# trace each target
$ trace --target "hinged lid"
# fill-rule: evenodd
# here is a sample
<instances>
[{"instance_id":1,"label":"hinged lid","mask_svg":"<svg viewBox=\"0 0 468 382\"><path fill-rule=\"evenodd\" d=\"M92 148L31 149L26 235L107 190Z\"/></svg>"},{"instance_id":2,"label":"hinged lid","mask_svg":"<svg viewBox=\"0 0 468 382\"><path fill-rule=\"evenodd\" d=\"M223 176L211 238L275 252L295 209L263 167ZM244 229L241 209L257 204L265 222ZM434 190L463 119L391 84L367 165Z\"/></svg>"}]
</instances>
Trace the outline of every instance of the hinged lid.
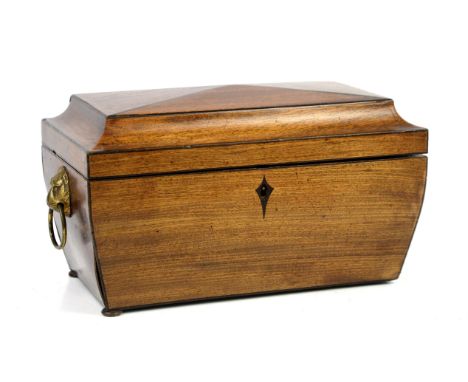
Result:
<instances>
[{"instance_id":1,"label":"hinged lid","mask_svg":"<svg viewBox=\"0 0 468 382\"><path fill-rule=\"evenodd\" d=\"M427 130L407 123L396 112L392 100L336 83L293 83L289 84L241 85L72 95L67 111L58 117L43 120L43 145L57 154L87 178L99 178L244 167L405 155L427 152Z\"/></svg>"}]
</instances>

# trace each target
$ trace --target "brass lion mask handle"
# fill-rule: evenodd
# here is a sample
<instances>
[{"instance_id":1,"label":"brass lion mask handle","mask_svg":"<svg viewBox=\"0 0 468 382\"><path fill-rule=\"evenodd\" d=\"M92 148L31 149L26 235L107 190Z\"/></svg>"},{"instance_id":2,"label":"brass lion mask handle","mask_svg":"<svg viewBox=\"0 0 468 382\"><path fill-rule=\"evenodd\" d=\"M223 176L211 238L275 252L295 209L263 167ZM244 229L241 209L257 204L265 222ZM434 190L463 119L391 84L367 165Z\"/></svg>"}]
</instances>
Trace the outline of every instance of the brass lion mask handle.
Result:
<instances>
[{"instance_id":1,"label":"brass lion mask handle","mask_svg":"<svg viewBox=\"0 0 468 382\"><path fill-rule=\"evenodd\" d=\"M67 236L66 216L71 216L71 207L70 194L69 177L66 169L62 165L54 177L51 178L50 183L50 188L47 197L47 205L49 206L48 219L49 233L53 246L58 249L62 249L66 246ZM61 239L59 244L56 239L53 227L53 222L54 218L53 215L54 211L58 212L60 215L62 230L60 237Z\"/></svg>"}]
</instances>

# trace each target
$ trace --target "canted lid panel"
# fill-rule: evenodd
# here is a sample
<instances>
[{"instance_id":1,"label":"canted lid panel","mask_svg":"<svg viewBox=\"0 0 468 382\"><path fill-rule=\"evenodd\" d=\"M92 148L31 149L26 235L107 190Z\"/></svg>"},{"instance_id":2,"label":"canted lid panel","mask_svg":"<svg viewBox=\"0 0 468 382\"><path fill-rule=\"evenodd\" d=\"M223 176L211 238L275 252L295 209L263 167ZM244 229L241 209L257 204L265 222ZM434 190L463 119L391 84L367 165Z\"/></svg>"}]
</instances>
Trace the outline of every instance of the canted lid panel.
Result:
<instances>
[{"instance_id":1,"label":"canted lid panel","mask_svg":"<svg viewBox=\"0 0 468 382\"><path fill-rule=\"evenodd\" d=\"M357 102L377 100L384 98L364 91L336 83L318 82L305 83L270 84L254 85L237 85L185 88L87 94L80 94L76 96L107 116L120 116L170 114L267 108L271 108Z\"/></svg>"}]
</instances>

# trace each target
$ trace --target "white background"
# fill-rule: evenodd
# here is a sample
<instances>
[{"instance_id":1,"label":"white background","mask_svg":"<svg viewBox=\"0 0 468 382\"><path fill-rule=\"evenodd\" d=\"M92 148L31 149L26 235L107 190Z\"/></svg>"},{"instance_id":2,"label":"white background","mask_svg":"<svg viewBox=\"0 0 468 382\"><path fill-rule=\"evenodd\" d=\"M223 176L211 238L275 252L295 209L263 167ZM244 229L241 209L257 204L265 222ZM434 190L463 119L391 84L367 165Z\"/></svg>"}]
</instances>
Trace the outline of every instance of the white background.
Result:
<instances>
[{"instance_id":1,"label":"white background","mask_svg":"<svg viewBox=\"0 0 468 382\"><path fill-rule=\"evenodd\" d=\"M401 380L468 381L468 359L467 142L468 30L466 1L271 1L96 1L41 1L4 1L0 6L1 161L0 319L0 381L124 381L392 381ZM99 305L77 279L70 279L63 255L51 246L47 231L46 189L42 178L40 120L63 113L72 93L223 84L284 82L313 80L337 81L393 98L400 114L410 122L430 129L429 171L426 196L422 214L400 280L384 285L347 288L141 311L110 319L101 316Z\"/></svg>"}]
</instances>

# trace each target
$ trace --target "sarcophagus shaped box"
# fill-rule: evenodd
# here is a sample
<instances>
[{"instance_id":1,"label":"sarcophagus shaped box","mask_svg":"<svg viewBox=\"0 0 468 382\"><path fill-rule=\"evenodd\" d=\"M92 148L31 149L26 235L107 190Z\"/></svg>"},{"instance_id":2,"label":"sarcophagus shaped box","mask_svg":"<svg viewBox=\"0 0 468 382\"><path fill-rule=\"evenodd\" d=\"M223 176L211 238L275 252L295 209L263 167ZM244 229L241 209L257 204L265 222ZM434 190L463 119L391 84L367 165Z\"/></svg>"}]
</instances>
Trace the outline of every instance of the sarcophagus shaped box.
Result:
<instances>
[{"instance_id":1,"label":"sarcophagus shaped box","mask_svg":"<svg viewBox=\"0 0 468 382\"><path fill-rule=\"evenodd\" d=\"M74 95L65 113L42 123L44 177L48 188L49 226L54 244L63 248L72 276L77 276L104 306L107 316L124 310L157 305L227 297L392 280L399 276L421 210L426 175L427 130L407 123L396 112L392 100L334 83L301 83L296 84L224 86ZM52 232L55 220L57 233Z\"/></svg>"}]
</instances>

